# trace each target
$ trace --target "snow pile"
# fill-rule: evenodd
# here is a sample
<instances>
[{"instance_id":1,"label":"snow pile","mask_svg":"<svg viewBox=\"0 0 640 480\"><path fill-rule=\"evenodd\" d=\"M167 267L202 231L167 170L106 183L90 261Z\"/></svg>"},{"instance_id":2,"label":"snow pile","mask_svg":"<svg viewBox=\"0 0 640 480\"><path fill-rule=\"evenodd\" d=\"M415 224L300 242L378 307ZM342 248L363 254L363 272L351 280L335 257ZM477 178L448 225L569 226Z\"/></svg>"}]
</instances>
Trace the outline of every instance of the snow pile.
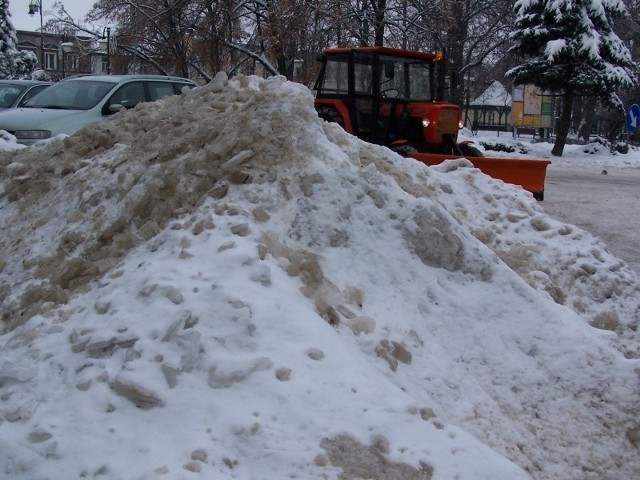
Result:
<instances>
[{"instance_id":1,"label":"snow pile","mask_svg":"<svg viewBox=\"0 0 640 480\"><path fill-rule=\"evenodd\" d=\"M637 302L637 278L610 258L589 235L546 217L529 194L486 177L462 160L431 169L359 141L317 118L308 89L282 80L219 76L209 85L157 103L142 105L71 137L0 156L1 297L4 334L0 339L0 463L3 474L18 479L97 477L113 479L165 478L490 479L576 479L631 478L640 470L637 361L634 353L630 302ZM597 284L569 272L583 290L564 285L561 272L587 260L595 274L618 283L604 308L619 316L615 328L592 328L593 318L562 306L547 285L564 288L564 304L574 307L582 291L585 312L597 312ZM577 235L593 256L583 260L568 237ZM517 264L503 263L509 244L521 250Z\"/></svg>"},{"instance_id":2,"label":"snow pile","mask_svg":"<svg viewBox=\"0 0 640 480\"><path fill-rule=\"evenodd\" d=\"M540 205L529 201L508 199L505 207L505 199L509 196L506 189L486 177L479 176L465 168L449 172L449 177L464 185L463 189L453 189L450 195L439 196L439 200L454 218L484 244L488 246L509 266L537 290L544 292L557 303L568 306L577 312L594 327L615 332L616 336L611 337L612 343L629 358L640 358L639 324L640 290L637 273L626 264L609 253L604 243L579 228L548 217ZM448 168L445 164L438 169Z\"/></svg>"}]
</instances>

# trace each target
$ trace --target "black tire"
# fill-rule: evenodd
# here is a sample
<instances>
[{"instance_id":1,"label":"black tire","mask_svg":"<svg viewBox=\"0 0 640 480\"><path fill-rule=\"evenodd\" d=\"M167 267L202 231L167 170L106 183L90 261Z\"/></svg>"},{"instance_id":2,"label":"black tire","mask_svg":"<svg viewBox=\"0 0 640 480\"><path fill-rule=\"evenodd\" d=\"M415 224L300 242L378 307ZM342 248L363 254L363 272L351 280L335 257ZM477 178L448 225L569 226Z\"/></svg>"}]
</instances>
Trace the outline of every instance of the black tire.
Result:
<instances>
[{"instance_id":1,"label":"black tire","mask_svg":"<svg viewBox=\"0 0 640 480\"><path fill-rule=\"evenodd\" d=\"M469 157L484 157L484 154L476 147L470 144L466 143L459 143L458 146L463 155Z\"/></svg>"},{"instance_id":2,"label":"black tire","mask_svg":"<svg viewBox=\"0 0 640 480\"><path fill-rule=\"evenodd\" d=\"M418 152L418 149L413 146L412 145L407 143L407 144L394 145L390 146L390 149L395 152L404 157L408 157L409 154Z\"/></svg>"},{"instance_id":3,"label":"black tire","mask_svg":"<svg viewBox=\"0 0 640 480\"><path fill-rule=\"evenodd\" d=\"M318 116L322 119L326 121L336 123L344 128L344 120L340 114L335 108L327 106L321 106L317 108Z\"/></svg>"}]
</instances>

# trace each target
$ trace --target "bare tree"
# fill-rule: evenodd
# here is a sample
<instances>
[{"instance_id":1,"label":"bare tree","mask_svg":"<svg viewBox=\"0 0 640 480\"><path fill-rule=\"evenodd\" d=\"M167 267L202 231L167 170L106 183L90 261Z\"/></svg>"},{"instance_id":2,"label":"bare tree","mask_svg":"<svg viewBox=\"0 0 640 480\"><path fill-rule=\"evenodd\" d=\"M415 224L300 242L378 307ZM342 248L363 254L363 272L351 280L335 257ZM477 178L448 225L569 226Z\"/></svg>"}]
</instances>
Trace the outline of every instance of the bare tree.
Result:
<instances>
[{"instance_id":1,"label":"bare tree","mask_svg":"<svg viewBox=\"0 0 640 480\"><path fill-rule=\"evenodd\" d=\"M483 65L496 62L500 57L495 55L508 39L508 33L511 29L510 12L513 1L506 0L409 0L405 23L407 27L403 34L411 38L422 38L421 45L414 41L415 48L419 48L431 50L440 49L445 51L448 63L451 102L462 104L468 96L469 86L472 79L472 73Z\"/></svg>"},{"instance_id":2,"label":"bare tree","mask_svg":"<svg viewBox=\"0 0 640 480\"><path fill-rule=\"evenodd\" d=\"M497 47L505 42L508 16L503 12L512 2L504 0L175 0L97 0L88 17L88 21L115 26L119 53L129 60L130 68L141 63L158 72L185 75L195 71L207 80L219 69L234 74L239 72L269 75L282 74L291 78L294 64L304 66L298 72L302 80L309 84L315 72L315 56L325 48L331 46L360 46L381 45L420 50L445 49L449 60L452 99L461 103L469 86L470 72L491 61ZM56 20L80 31L92 31L73 19L61 8Z\"/></svg>"}]
</instances>

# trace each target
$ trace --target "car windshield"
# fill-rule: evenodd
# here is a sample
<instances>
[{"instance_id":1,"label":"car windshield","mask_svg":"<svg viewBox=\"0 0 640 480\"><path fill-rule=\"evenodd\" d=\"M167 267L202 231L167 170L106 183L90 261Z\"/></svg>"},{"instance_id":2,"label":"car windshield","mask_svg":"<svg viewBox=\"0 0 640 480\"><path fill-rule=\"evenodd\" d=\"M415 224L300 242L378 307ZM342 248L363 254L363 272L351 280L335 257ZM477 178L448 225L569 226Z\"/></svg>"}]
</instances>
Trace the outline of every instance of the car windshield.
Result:
<instances>
[{"instance_id":1,"label":"car windshield","mask_svg":"<svg viewBox=\"0 0 640 480\"><path fill-rule=\"evenodd\" d=\"M0 85L0 108L7 108L11 107L20 94L26 87L17 85Z\"/></svg>"},{"instance_id":2,"label":"car windshield","mask_svg":"<svg viewBox=\"0 0 640 480\"><path fill-rule=\"evenodd\" d=\"M29 108L45 108L79 110L87 110L97 105L102 98L112 89L115 84L111 82L88 80L65 80L49 87L36 95L23 106Z\"/></svg>"}]
</instances>

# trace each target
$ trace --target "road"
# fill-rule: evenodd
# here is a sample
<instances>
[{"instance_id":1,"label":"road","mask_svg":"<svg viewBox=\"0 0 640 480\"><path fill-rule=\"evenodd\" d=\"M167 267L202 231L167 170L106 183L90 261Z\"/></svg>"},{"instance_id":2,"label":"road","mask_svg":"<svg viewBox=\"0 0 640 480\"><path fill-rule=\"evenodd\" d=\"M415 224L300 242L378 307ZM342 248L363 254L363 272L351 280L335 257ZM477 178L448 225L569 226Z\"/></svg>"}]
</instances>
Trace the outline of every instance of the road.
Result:
<instances>
[{"instance_id":1,"label":"road","mask_svg":"<svg viewBox=\"0 0 640 480\"><path fill-rule=\"evenodd\" d=\"M545 199L541 204L545 211L553 217L581 228L602 239L607 245L610 252L627 263L631 267L640 273L640 168L622 169L587 167L577 170L549 166L545 186Z\"/></svg>"}]
</instances>

